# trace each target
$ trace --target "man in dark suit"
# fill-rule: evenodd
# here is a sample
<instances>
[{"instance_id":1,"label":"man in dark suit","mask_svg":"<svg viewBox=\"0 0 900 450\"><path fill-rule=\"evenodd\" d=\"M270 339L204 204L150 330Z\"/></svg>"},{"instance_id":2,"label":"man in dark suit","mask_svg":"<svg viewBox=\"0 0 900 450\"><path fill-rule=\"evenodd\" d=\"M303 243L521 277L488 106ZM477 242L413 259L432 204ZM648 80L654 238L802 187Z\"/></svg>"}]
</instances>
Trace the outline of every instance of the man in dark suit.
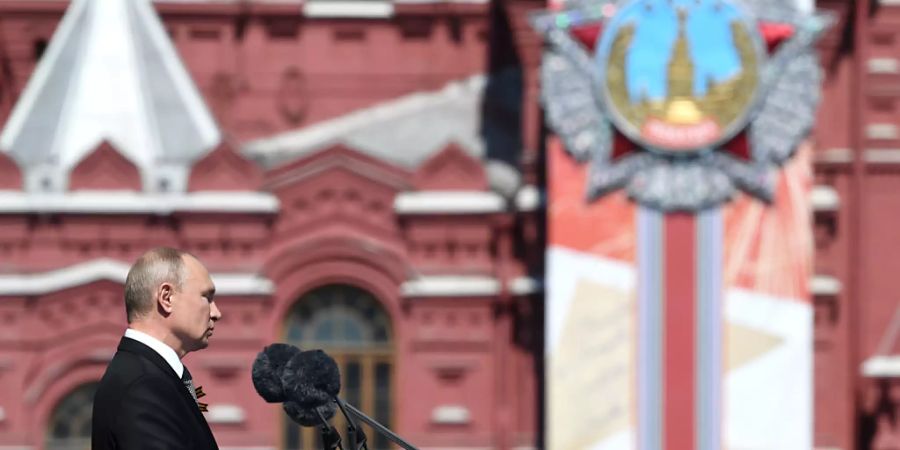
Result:
<instances>
[{"instance_id":1,"label":"man in dark suit","mask_svg":"<svg viewBox=\"0 0 900 450\"><path fill-rule=\"evenodd\" d=\"M199 407L189 371L180 362L187 353L207 347L216 322L222 317L213 299L215 289L207 270L196 258L184 252L169 248L156 248L142 255L129 271L125 285L125 306L129 326L100 383L94 399L92 431L92 449L218 449L217 444Z\"/></svg>"}]
</instances>

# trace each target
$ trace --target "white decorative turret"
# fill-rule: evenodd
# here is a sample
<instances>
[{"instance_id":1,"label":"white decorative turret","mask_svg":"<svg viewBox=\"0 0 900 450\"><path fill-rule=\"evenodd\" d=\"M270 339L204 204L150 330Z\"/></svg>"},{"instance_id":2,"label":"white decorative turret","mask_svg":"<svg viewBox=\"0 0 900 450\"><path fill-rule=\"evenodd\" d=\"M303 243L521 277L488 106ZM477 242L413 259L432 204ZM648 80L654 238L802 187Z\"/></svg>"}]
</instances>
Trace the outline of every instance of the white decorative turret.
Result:
<instances>
[{"instance_id":1,"label":"white decorative turret","mask_svg":"<svg viewBox=\"0 0 900 450\"><path fill-rule=\"evenodd\" d=\"M60 192L68 190L71 170L106 141L139 170L143 192L185 192L192 163L214 148L220 141L221 135L201 96L184 67L149 0L73 0L0 136L0 149L15 160L23 173L25 190L29 192Z\"/></svg>"}]
</instances>

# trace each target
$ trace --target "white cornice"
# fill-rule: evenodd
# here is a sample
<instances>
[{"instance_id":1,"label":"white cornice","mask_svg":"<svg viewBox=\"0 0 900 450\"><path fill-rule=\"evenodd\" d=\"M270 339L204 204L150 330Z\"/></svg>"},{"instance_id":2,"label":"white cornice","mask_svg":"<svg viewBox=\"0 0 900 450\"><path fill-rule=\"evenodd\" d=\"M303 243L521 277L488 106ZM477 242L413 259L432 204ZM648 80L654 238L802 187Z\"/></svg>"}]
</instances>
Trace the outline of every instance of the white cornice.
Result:
<instances>
[{"instance_id":1,"label":"white cornice","mask_svg":"<svg viewBox=\"0 0 900 450\"><path fill-rule=\"evenodd\" d=\"M539 279L531 277L524 276L518 277L511 280L508 285L510 292L515 295L525 295L537 293L543 290L543 282Z\"/></svg>"},{"instance_id":2,"label":"white cornice","mask_svg":"<svg viewBox=\"0 0 900 450\"><path fill-rule=\"evenodd\" d=\"M445 275L434 275L430 276L424 276L404 282L401 288L402 295L408 297L432 297L455 296L469 297L476 296L494 296L500 292L500 284L496 278L487 276Z\"/></svg>"},{"instance_id":3,"label":"white cornice","mask_svg":"<svg viewBox=\"0 0 900 450\"><path fill-rule=\"evenodd\" d=\"M862 374L867 377L881 378L900 377L900 357L896 356L874 356L867 359L862 365Z\"/></svg>"},{"instance_id":4,"label":"white cornice","mask_svg":"<svg viewBox=\"0 0 900 450\"><path fill-rule=\"evenodd\" d=\"M401 287L402 294L407 297L469 297L498 295L500 291L500 281L494 277L479 275L426 275L405 282ZM838 279L828 275L814 275L809 281L809 290L814 295L836 295L840 293L844 285ZM507 284L507 288L512 295L525 295L537 293L544 289L543 280L533 277L522 276L511 279Z\"/></svg>"},{"instance_id":5,"label":"white cornice","mask_svg":"<svg viewBox=\"0 0 900 450\"><path fill-rule=\"evenodd\" d=\"M864 162L868 164L889 165L900 164L900 148L867 148L862 154ZM832 148L819 151L814 158L817 163L834 164L848 164L854 162L854 154L852 149L844 148ZM879 132L883 131L887 134L888 129L880 129L876 128L874 131Z\"/></svg>"},{"instance_id":6,"label":"white cornice","mask_svg":"<svg viewBox=\"0 0 900 450\"><path fill-rule=\"evenodd\" d=\"M900 163L900 149L894 148L874 148L872 149L867 149L864 155L865 162L871 164L896 164Z\"/></svg>"},{"instance_id":7,"label":"white cornice","mask_svg":"<svg viewBox=\"0 0 900 450\"><path fill-rule=\"evenodd\" d=\"M478 275L426 275L405 282L401 287L401 293L406 297L467 297L492 296L500 294L500 281L494 277ZM814 295L836 295L840 293L843 286L839 279L826 275L816 275L809 279L809 291ZM512 279L506 284L510 294L517 295L526 295L541 292L544 288L542 279L533 277L521 276Z\"/></svg>"},{"instance_id":8,"label":"white cornice","mask_svg":"<svg viewBox=\"0 0 900 450\"><path fill-rule=\"evenodd\" d=\"M502 195L491 191L414 191L397 193L394 204L396 213L401 214L484 214L505 212L508 208L508 202ZM525 185L518 189L512 201L516 210L527 212L536 210L544 206L544 192L540 189L533 185Z\"/></svg>"},{"instance_id":9,"label":"white cornice","mask_svg":"<svg viewBox=\"0 0 900 450\"><path fill-rule=\"evenodd\" d=\"M149 194L127 191L82 191L44 194L15 191L0 191L0 214L47 213L114 214L150 214L165 215L177 212L267 213L276 213L279 209L279 203L276 197L268 193L245 191L221 191L195 192L180 194Z\"/></svg>"},{"instance_id":10,"label":"white cornice","mask_svg":"<svg viewBox=\"0 0 900 450\"><path fill-rule=\"evenodd\" d=\"M900 65L896 58L886 57L879 58L870 58L867 62L868 72L871 74L895 74L900 73Z\"/></svg>"},{"instance_id":11,"label":"white cornice","mask_svg":"<svg viewBox=\"0 0 900 450\"><path fill-rule=\"evenodd\" d=\"M889 123L871 123L866 126L865 131L866 137L869 139L882 139L889 140L896 139L898 135L897 125Z\"/></svg>"},{"instance_id":12,"label":"white cornice","mask_svg":"<svg viewBox=\"0 0 900 450\"><path fill-rule=\"evenodd\" d=\"M849 163L853 161L853 154L851 149L847 148L828 148L816 152L814 158L817 163L838 164Z\"/></svg>"},{"instance_id":13,"label":"white cornice","mask_svg":"<svg viewBox=\"0 0 900 450\"><path fill-rule=\"evenodd\" d=\"M248 273L214 273L210 275L216 287L216 295L240 296L271 295L274 291L274 285L272 281L265 277L260 275Z\"/></svg>"},{"instance_id":14,"label":"white cornice","mask_svg":"<svg viewBox=\"0 0 900 450\"><path fill-rule=\"evenodd\" d=\"M471 418L471 414L469 409L465 405L451 404L446 404L442 405L438 405L432 409L431 418L432 423L439 424L446 424L458 425L470 423Z\"/></svg>"},{"instance_id":15,"label":"white cornice","mask_svg":"<svg viewBox=\"0 0 900 450\"><path fill-rule=\"evenodd\" d=\"M107 280L124 284L130 265L123 262L106 258L93 260L46 272L23 274L0 274L0 295L8 296L15 295L42 295L102 280ZM265 277L251 273L213 273L211 276L216 286L216 296L269 295L274 292L274 284Z\"/></svg>"},{"instance_id":16,"label":"white cornice","mask_svg":"<svg viewBox=\"0 0 900 450\"><path fill-rule=\"evenodd\" d=\"M498 213L506 210L506 200L497 193L482 191L419 191L417 192L402 192L397 195L394 202L394 208L397 214L479 214Z\"/></svg>"},{"instance_id":17,"label":"white cornice","mask_svg":"<svg viewBox=\"0 0 900 450\"><path fill-rule=\"evenodd\" d=\"M489 276L471 275L428 275L404 282L401 287L401 294L406 297L488 297L500 294L501 283L497 278ZM510 280L507 284L508 291L514 295L525 295L538 292L542 289L540 281L529 277L517 277Z\"/></svg>"},{"instance_id":18,"label":"white cornice","mask_svg":"<svg viewBox=\"0 0 900 450\"><path fill-rule=\"evenodd\" d=\"M833 187L825 185L817 185L813 187L811 194L811 200L813 211L836 211L840 205L840 198L838 193Z\"/></svg>"},{"instance_id":19,"label":"white cornice","mask_svg":"<svg viewBox=\"0 0 900 450\"><path fill-rule=\"evenodd\" d=\"M515 199L515 204L518 211L528 212L536 210L545 206L545 192L534 185L524 185L516 192Z\"/></svg>"},{"instance_id":20,"label":"white cornice","mask_svg":"<svg viewBox=\"0 0 900 450\"><path fill-rule=\"evenodd\" d=\"M207 419L210 423L235 424L245 423L246 413L243 408L238 405L230 404L216 404L210 406L206 415Z\"/></svg>"},{"instance_id":21,"label":"white cornice","mask_svg":"<svg viewBox=\"0 0 900 450\"><path fill-rule=\"evenodd\" d=\"M394 12L394 7L393 3L389 1L367 0L313 0L303 3L303 10L304 16L311 18L366 18L370 19L389 18L393 16Z\"/></svg>"},{"instance_id":22,"label":"white cornice","mask_svg":"<svg viewBox=\"0 0 900 450\"><path fill-rule=\"evenodd\" d=\"M842 283L837 278L826 275L815 275L810 279L809 286L810 291L813 295L824 296L831 296L838 295L842 289Z\"/></svg>"}]
</instances>

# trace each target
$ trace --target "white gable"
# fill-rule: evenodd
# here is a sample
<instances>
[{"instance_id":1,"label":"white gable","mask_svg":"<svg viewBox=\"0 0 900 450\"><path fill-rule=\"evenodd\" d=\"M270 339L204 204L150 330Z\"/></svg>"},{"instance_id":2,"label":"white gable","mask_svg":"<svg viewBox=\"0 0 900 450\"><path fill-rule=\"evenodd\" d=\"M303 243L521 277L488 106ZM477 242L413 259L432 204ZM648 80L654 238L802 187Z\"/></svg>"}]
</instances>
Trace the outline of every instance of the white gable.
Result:
<instances>
[{"instance_id":1,"label":"white gable","mask_svg":"<svg viewBox=\"0 0 900 450\"><path fill-rule=\"evenodd\" d=\"M191 163L214 147L220 140L220 132L178 56L150 2L146 0L74 0L67 11L0 137L0 150L7 152L22 167L27 191L60 191L66 189L69 172L106 138L140 170L145 191L184 191Z\"/></svg>"}]
</instances>

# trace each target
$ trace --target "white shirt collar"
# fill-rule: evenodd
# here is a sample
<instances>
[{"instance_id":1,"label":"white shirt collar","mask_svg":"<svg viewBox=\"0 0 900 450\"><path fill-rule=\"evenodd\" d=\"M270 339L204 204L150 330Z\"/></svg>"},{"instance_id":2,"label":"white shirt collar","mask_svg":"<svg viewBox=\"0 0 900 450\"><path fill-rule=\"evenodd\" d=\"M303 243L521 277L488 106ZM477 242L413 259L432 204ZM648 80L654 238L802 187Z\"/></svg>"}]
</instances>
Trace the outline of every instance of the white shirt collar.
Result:
<instances>
[{"instance_id":1,"label":"white shirt collar","mask_svg":"<svg viewBox=\"0 0 900 450\"><path fill-rule=\"evenodd\" d=\"M180 379L185 369L177 354L171 347L159 340L143 332L128 328L125 332L124 336L142 343L146 345L158 353L171 367Z\"/></svg>"}]
</instances>

